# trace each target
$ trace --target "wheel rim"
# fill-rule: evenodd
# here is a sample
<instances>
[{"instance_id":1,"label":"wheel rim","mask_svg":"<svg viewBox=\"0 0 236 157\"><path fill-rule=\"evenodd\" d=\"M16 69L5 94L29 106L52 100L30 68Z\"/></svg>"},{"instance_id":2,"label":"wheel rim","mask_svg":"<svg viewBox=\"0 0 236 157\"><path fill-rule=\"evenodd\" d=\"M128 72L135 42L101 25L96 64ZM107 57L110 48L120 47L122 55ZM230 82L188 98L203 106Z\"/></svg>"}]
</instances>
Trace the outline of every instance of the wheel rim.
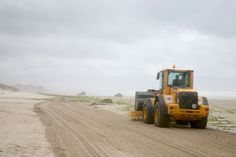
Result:
<instances>
[{"instance_id":1,"label":"wheel rim","mask_svg":"<svg viewBox=\"0 0 236 157\"><path fill-rule=\"evenodd\" d=\"M158 114L158 109L156 109L155 112L155 121L157 124L158 121L158 117L159 119Z\"/></svg>"},{"instance_id":2,"label":"wheel rim","mask_svg":"<svg viewBox=\"0 0 236 157\"><path fill-rule=\"evenodd\" d=\"M144 120L146 120L146 108L145 106L143 113Z\"/></svg>"}]
</instances>

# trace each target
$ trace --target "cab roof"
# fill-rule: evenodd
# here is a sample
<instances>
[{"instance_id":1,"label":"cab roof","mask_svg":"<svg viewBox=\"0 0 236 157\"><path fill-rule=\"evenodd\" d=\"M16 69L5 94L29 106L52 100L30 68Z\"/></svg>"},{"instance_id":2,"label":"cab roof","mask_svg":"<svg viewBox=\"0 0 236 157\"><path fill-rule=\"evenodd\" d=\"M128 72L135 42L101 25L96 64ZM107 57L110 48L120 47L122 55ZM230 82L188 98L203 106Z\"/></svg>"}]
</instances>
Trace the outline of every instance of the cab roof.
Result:
<instances>
[{"instance_id":1,"label":"cab roof","mask_svg":"<svg viewBox=\"0 0 236 157\"><path fill-rule=\"evenodd\" d=\"M188 72L193 72L193 70L187 69L175 69L171 68L173 69L164 69L161 71L172 71L185 72L190 71Z\"/></svg>"}]
</instances>

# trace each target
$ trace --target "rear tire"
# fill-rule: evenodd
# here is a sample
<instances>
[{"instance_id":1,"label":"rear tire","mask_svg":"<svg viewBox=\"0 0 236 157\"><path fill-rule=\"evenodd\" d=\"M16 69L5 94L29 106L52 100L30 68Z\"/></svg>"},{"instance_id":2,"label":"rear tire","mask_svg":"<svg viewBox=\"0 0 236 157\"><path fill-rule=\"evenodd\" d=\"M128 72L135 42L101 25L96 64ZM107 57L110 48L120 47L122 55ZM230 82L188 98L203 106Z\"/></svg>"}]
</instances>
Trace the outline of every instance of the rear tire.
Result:
<instances>
[{"instance_id":1,"label":"rear tire","mask_svg":"<svg viewBox=\"0 0 236 157\"><path fill-rule=\"evenodd\" d=\"M164 112L163 106L159 104L157 104L154 111L154 115L153 117L154 121L154 125L158 127L169 127L169 124L170 120L168 114Z\"/></svg>"},{"instance_id":2,"label":"rear tire","mask_svg":"<svg viewBox=\"0 0 236 157\"><path fill-rule=\"evenodd\" d=\"M207 118L203 118L203 119L196 121L194 121L190 122L191 129L192 128L205 129L206 128L208 119Z\"/></svg>"},{"instance_id":3,"label":"rear tire","mask_svg":"<svg viewBox=\"0 0 236 157\"><path fill-rule=\"evenodd\" d=\"M153 122L153 107L149 105L146 103L145 103L143 107L143 119L144 123L148 124L152 124Z\"/></svg>"}]
</instances>

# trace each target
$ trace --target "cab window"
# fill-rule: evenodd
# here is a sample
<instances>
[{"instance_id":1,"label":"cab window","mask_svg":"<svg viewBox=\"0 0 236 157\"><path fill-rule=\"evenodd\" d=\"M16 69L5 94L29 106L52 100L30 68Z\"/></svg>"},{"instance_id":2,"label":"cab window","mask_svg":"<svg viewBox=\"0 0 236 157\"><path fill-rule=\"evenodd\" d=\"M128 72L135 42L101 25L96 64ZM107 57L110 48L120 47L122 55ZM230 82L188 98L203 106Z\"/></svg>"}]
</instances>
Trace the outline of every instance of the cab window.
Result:
<instances>
[{"instance_id":1,"label":"cab window","mask_svg":"<svg viewBox=\"0 0 236 157\"><path fill-rule=\"evenodd\" d=\"M170 73L169 71L168 78L168 86L186 87L189 87L190 85L190 74L189 72L185 72L171 71Z\"/></svg>"}]
</instances>

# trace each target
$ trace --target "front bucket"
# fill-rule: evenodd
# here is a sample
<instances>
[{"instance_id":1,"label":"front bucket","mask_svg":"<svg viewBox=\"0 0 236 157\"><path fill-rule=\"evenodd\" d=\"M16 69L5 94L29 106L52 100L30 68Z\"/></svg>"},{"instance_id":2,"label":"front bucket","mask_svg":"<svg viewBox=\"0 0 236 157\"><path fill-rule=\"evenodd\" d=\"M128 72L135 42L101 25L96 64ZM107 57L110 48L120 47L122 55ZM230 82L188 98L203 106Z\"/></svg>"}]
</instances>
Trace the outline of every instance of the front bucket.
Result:
<instances>
[{"instance_id":1,"label":"front bucket","mask_svg":"<svg viewBox=\"0 0 236 157\"><path fill-rule=\"evenodd\" d=\"M142 120L142 113L143 115L142 111L130 111L129 114L129 118L130 116L131 120Z\"/></svg>"}]
</instances>

